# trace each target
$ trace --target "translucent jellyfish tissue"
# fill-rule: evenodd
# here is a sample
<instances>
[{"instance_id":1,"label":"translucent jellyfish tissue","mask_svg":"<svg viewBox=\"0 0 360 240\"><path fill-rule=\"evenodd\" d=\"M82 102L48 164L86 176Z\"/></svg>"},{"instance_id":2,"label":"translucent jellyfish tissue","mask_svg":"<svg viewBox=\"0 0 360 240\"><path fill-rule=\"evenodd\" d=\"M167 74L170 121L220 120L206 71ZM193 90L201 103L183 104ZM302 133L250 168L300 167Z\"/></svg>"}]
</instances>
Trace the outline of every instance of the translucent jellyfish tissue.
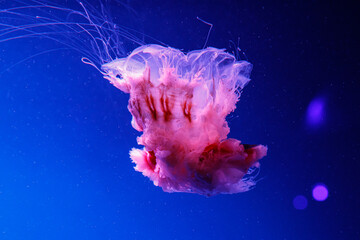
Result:
<instances>
[{"instance_id":1,"label":"translucent jellyfish tissue","mask_svg":"<svg viewBox=\"0 0 360 240\"><path fill-rule=\"evenodd\" d=\"M137 149L133 148L130 152L131 159L136 164L135 169L152 180L156 186L160 186L165 192L183 192L196 193L209 196L224 193L233 193L244 192L256 184L252 172L260 166L258 160L267 155L267 147L262 145L253 145L243 144L238 140L226 137L230 131L225 117L235 110L242 89L248 83L252 65L245 61L237 61L234 56L221 49L209 48L193 51L186 54L177 49L155 45L145 45L135 49L129 56L101 65L106 77L113 85L122 91L130 94L128 108L132 116L132 126L137 130L144 133L137 140L139 145L143 145L144 149Z\"/></svg>"}]
</instances>

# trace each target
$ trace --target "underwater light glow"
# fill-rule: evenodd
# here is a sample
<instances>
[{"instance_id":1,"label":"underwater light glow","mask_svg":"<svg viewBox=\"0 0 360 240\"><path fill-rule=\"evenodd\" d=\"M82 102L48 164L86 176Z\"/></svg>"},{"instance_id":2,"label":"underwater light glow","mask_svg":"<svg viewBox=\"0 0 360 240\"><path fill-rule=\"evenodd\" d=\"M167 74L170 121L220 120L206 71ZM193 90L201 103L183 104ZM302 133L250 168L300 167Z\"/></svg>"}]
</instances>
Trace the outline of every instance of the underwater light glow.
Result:
<instances>
[{"instance_id":1,"label":"underwater light glow","mask_svg":"<svg viewBox=\"0 0 360 240\"><path fill-rule=\"evenodd\" d=\"M314 127L318 126L322 124L324 120L325 110L325 102L324 98L314 98L310 103L307 110L307 124Z\"/></svg>"},{"instance_id":2,"label":"underwater light glow","mask_svg":"<svg viewBox=\"0 0 360 240\"><path fill-rule=\"evenodd\" d=\"M295 209L299 210L303 210L307 208L308 202L306 197L302 195L300 195L296 196L293 200L293 205Z\"/></svg>"},{"instance_id":3,"label":"underwater light glow","mask_svg":"<svg viewBox=\"0 0 360 240\"><path fill-rule=\"evenodd\" d=\"M327 187L323 184L317 184L313 189L312 193L313 197L316 201L325 201L328 197L328 191Z\"/></svg>"}]
</instances>

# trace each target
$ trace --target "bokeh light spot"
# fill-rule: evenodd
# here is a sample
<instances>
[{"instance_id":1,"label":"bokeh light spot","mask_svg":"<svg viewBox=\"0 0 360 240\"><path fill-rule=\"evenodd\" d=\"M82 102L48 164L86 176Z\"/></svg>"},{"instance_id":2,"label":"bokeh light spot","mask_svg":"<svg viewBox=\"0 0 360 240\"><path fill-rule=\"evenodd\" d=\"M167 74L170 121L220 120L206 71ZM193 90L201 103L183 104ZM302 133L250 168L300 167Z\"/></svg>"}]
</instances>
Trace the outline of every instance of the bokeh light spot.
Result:
<instances>
[{"instance_id":1,"label":"bokeh light spot","mask_svg":"<svg viewBox=\"0 0 360 240\"><path fill-rule=\"evenodd\" d=\"M306 197L302 195L300 195L296 196L293 200L293 205L295 209L302 210L307 208L308 202Z\"/></svg>"},{"instance_id":2,"label":"bokeh light spot","mask_svg":"<svg viewBox=\"0 0 360 240\"><path fill-rule=\"evenodd\" d=\"M327 187L323 184L318 184L313 188L312 192L313 198L318 201L325 201L328 197L328 191Z\"/></svg>"},{"instance_id":3,"label":"bokeh light spot","mask_svg":"<svg viewBox=\"0 0 360 240\"><path fill-rule=\"evenodd\" d=\"M325 115L325 99L321 97L320 97L313 99L310 103L307 110L307 123L309 126L316 127L320 126L324 121Z\"/></svg>"}]
</instances>

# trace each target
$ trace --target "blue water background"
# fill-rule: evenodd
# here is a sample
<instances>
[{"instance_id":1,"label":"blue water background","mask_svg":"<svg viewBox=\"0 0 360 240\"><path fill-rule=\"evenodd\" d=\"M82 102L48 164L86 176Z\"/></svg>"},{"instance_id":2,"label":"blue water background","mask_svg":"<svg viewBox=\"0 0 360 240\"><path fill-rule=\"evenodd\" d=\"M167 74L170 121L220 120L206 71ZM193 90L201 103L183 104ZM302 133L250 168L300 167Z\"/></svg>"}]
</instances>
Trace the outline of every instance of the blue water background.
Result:
<instances>
[{"instance_id":1,"label":"blue water background","mask_svg":"<svg viewBox=\"0 0 360 240\"><path fill-rule=\"evenodd\" d=\"M359 125L359 101L355 98L359 91L359 63L356 7L346 3L312 1L293 3L279 3L256 1L136 1L126 3L136 11L137 16L127 22L118 15L119 24L136 26L139 30L171 46L186 51L202 48L208 31L208 26L195 19L199 16L214 25L208 44L214 47L232 49L229 40L236 42L253 65L252 80L245 88L237 109L228 119L231 129L230 137L238 138L245 143L260 143L269 146L268 156L261 160L261 170L256 188L246 193L210 197L179 193L165 193L133 169L128 153L131 148L137 146L136 137L141 134L130 126L131 116L127 109L128 96L110 85L97 70L80 62L81 55L69 50L58 51L32 58L7 70L7 67L37 52L61 46L45 39L26 39L0 43L0 71L4 71L0 77L0 239L199 239L359 239ZM324 113L319 124L311 127L307 123L307 108L313 99L324 98ZM321 181L329 188L329 198L323 202L314 201L311 194L313 186ZM309 202L305 210L296 210L293 205L293 198L303 194ZM113 15L120 14L124 7L113 2L110 6ZM72 1L62 1L66 7L79 9L79 5ZM0 1L0 6L6 6L6 1Z\"/></svg>"}]
</instances>

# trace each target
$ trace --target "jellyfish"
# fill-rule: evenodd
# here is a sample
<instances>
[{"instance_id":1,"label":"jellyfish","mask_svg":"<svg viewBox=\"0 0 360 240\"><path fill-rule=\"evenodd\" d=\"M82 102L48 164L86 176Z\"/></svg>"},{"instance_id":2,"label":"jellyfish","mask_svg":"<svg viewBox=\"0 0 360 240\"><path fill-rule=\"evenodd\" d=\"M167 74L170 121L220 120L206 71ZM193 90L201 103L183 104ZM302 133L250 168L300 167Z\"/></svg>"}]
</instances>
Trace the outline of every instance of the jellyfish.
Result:
<instances>
[{"instance_id":1,"label":"jellyfish","mask_svg":"<svg viewBox=\"0 0 360 240\"><path fill-rule=\"evenodd\" d=\"M240 61L232 54L220 49L209 47L185 53L177 49L161 44L147 44L140 40L127 28L115 25L110 19L104 19L92 8L86 8L84 4L79 2L84 11L77 11L54 5L42 4L30 7L44 9L52 9L51 14L36 16L21 12L25 8L13 8L0 11L0 13L38 21L34 23L12 25L0 23L4 30L0 29L0 43L21 37L43 36L79 50L90 56L82 58L83 62L95 66L108 81L123 92L129 94L128 109L132 116L131 125L138 131L143 133L137 139L138 144L144 146L140 149L133 148L130 152L130 157L137 170L166 192L179 192L194 193L208 196L243 192L252 188L256 183L255 174L260 165L259 160L267 155L267 147L259 144L244 144L239 140L227 137L230 131L226 118L235 109L242 90L249 81L252 65L246 61ZM58 11L77 16L86 21L72 20L60 21L52 16L54 11ZM129 54L124 53L123 48L124 40L140 45ZM86 35L90 48L83 49L83 39L67 35L69 32Z\"/></svg>"},{"instance_id":2,"label":"jellyfish","mask_svg":"<svg viewBox=\"0 0 360 240\"><path fill-rule=\"evenodd\" d=\"M144 145L143 149L132 149L129 156L136 165L135 169L151 179L156 186L160 186L165 192L183 192L196 193L208 196L221 193L236 193L245 191L254 185L253 178L244 178L250 168L259 168L259 160L267 154L267 148L262 145L253 145L243 144L238 140L226 137L230 131L225 117L235 110L242 89L248 82L252 65L245 61L236 61L235 57L222 49L208 48L189 52L185 54L179 50L158 45L145 45L134 50L129 56L117 59L102 66L106 78L116 87L122 91L130 94L128 108L132 116L132 126L137 130L144 133L137 139L138 145Z\"/></svg>"}]
</instances>

